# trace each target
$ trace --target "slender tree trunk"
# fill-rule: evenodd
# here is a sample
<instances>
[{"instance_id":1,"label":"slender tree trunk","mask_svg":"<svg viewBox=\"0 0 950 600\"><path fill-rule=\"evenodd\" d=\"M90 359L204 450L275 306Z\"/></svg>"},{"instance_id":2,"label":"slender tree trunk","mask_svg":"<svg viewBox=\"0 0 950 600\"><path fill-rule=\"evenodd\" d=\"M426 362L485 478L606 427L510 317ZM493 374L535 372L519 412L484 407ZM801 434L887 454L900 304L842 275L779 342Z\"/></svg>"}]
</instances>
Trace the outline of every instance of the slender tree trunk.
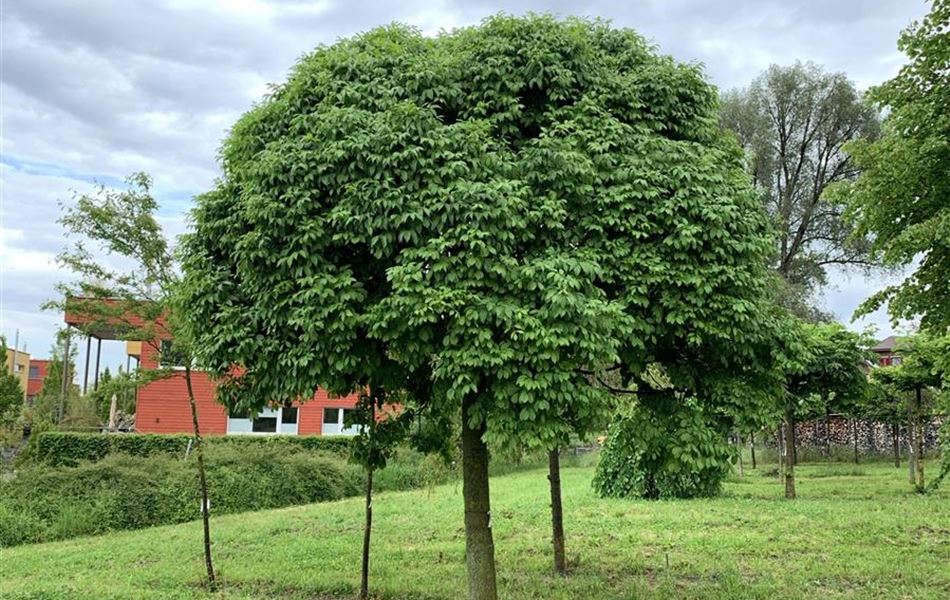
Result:
<instances>
[{"instance_id":1,"label":"slender tree trunk","mask_svg":"<svg viewBox=\"0 0 950 600\"><path fill-rule=\"evenodd\" d=\"M851 419L852 431L853 453L853 461L856 465L859 463L858 446L858 432L857 419Z\"/></svg>"},{"instance_id":2,"label":"slender tree trunk","mask_svg":"<svg viewBox=\"0 0 950 600\"><path fill-rule=\"evenodd\" d=\"M792 419L789 433L791 442L789 446L792 458L793 464L796 465L798 464L797 448L797 435L794 417Z\"/></svg>"},{"instance_id":3,"label":"slender tree trunk","mask_svg":"<svg viewBox=\"0 0 950 600\"><path fill-rule=\"evenodd\" d=\"M739 471L740 477L744 477L743 451L742 436L737 434L736 439L737 439L738 461Z\"/></svg>"},{"instance_id":4,"label":"slender tree trunk","mask_svg":"<svg viewBox=\"0 0 950 600\"><path fill-rule=\"evenodd\" d=\"M360 598L362 600L368 599L370 547L372 523L372 505L373 477L374 471L371 466L367 471L365 497L365 521L363 541Z\"/></svg>"},{"instance_id":5,"label":"slender tree trunk","mask_svg":"<svg viewBox=\"0 0 950 600\"><path fill-rule=\"evenodd\" d=\"M824 446L823 451L825 456L826 462L829 462L831 458L831 443L829 431L829 416L827 410L823 420L823 428L824 436L823 444Z\"/></svg>"},{"instance_id":6,"label":"slender tree trunk","mask_svg":"<svg viewBox=\"0 0 950 600\"><path fill-rule=\"evenodd\" d=\"M549 475L551 502L552 528L552 538L554 554L554 569L557 574L566 575L567 571L565 553L565 537L563 523L563 511L561 493L559 454L558 449L549 451Z\"/></svg>"},{"instance_id":7,"label":"slender tree trunk","mask_svg":"<svg viewBox=\"0 0 950 600\"><path fill-rule=\"evenodd\" d=\"M785 426L784 421L778 425L776 432L777 442L778 471L780 480L784 477L785 463Z\"/></svg>"},{"instance_id":8,"label":"slender tree trunk","mask_svg":"<svg viewBox=\"0 0 950 600\"><path fill-rule=\"evenodd\" d=\"M908 458L908 474L909 482L912 486L916 486L916 465L917 461L916 452L916 444L915 439L916 435L914 400L909 397L907 401L907 412L908 418L906 430L907 432Z\"/></svg>"},{"instance_id":9,"label":"slender tree trunk","mask_svg":"<svg viewBox=\"0 0 950 600\"><path fill-rule=\"evenodd\" d=\"M750 436L750 443L751 463L751 467L754 471L757 467L756 463L755 442L755 433L753 432Z\"/></svg>"},{"instance_id":10,"label":"slender tree trunk","mask_svg":"<svg viewBox=\"0 0 950 600\"><path fill-rule=\"evenodd\" d=\"M921 492L925 491L924 455L924 430L923 419L921 418L922 408L922 389L918 386L915 391L915 424L916 428L915 441L916 471L915 487Z\"/></svg>"},{"instance_id":11,"label":"slender tree trunk","mask_svg":"<svg viewBox=\"0 0 950 600\"><path fill-rule=\"evenodd\" d=\"M359 599L364 600L369 599L369 572L372 523L372 505L374 469L370 458L366 466L367 471L365 497L365 516L361 570L361 585ZM370 388L370 420L368 424L369 430L370 455L372 455L376 437L376 413L377 399L381 407L385 400L385 389L380 389Z\"/></svg>"},{"instance_id":12,"label":"slender tree trunk","mask_svg":"<svg viewBox=\"0 0 950 600\"><path fill-rule=\"evenodd\" d=\"M490 499L488 469L488 450L483 440L485 429L484 422L473 428L470 422L472 399L467 397L463 402L462 411L462 433L463 493L465 510L466 558L468 577L468 600L497 600L493 537L491 525Z\"/></svg>"},{"instance_id":13,"label":"slender tree trunk","mask_svg":"<svg viewBox=\"0 0 950 600\"><path fill-rule=\"evenodd\" d=\"M785 470L784 474L785 490L785 497L788 499L794 499L796 495L794 473L794 448L795 444L794 433L794 415L791 410L787 410L785 420Z\"/></svg>"},{"instance_id":14,"label":"slender tree trunk","mask_svg":"<svg viewBox=\"0 0 950 600\"><path fill-rule=\"evenodd\" d=\"M895 423L891 423L891 429L893 450L894 456L895 468L900 468L900 455L899 432L899 425Z\"/></svg>"},{"instance_id":15,"label":"slender tree trunk","mask_svg":"<svg viewBox=\"0 0 950 600\"><path fill-rule=\"evenodd\" d=\"M190 365L186 364L184 373L193 422L193 432L195 439L195 448L201 498L201 508L203 524L204 546L204 555L209 587L212 592L217 590L217 586L212 559L209 517L210 519L210 507L203 452L203 445L199 425L197 406L193 390Z\"/></svg>"}]
</instances>

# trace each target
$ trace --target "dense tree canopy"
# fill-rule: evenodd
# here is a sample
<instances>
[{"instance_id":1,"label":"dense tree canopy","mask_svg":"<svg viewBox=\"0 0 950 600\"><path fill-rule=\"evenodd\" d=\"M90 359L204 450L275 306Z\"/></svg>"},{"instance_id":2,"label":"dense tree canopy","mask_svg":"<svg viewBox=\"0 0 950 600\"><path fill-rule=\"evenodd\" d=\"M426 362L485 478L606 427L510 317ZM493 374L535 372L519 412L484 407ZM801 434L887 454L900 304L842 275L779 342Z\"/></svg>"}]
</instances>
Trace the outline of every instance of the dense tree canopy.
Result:
<instances>
[{"instance_id":1,"label":"dense tree canopy","mask_svg":"<svg viewBox=\"0 0 950 600\"><path fill-rule=\"evenodd\" d=\"M258 406L267 401L309 396L318 385L343 394L382 377L388 389L407 388L435 414L463 412L463 455L476 461L483 440L551 449L575 428L562 415L583 421L603 409L605 391L596 382L605 369L617 367L625 387L653 361L664 365L675 388L691 388L707 378L732 376L755 352L769 246L764 215L743 171L742 150L718 128L717 95L698 69L655 53L637 33L578 19L492 17L480 26L428 38L400 25L378 29L305 55L282 85L238 121L221 152L224 175L213 190L199 197L184 263L191 321L204 362L223 379L222 398L231 405ZM466 426L476 432L466 445Z\"/></svg>"},{"instance_id":2,"label":"dense tree canopy","mask_svg":"<svg viewBox=\"0 0 950 600\"><path fill-rule=\"evenodd\" d=\"M930 14L901 34L898 45L910 60L894 78L871 90L870 97L888 110L883 137L879 141L854 143L848 149L863 174L855 183L840 189L840 197L849 202L852 216L858 227L858 235L873 235L875 253L888 264L906 266L917 260L916 270L899 285L890 286L873 296L863 305L861 312L870 312L887 302L892 318L920 318L921 327L943 335L950 327L950 167L950 33L950 0L934 0Z\"/></svg>"},{"instance_id":3,"label":"dense tree canopy","mask_svg":"<svg viewBox=\"0 0 950 600\"><path fill-rule=\"evenodd\" d=\"M436 401L456 402L477 390L479 420L487 415L491 438L553 442L564 427L555 408L569 400L573 408L597 400L578 368L615 364L619 354L634 373L662 352L722 362L725 353L707 354L702 344L728 344L751 320L764 277L756 262L767 252L764 221L741 171L741 153L716 128L716 95L697 70L654 55L640 36L596 23L498 17L481 26L430 40L402 26L376 30L306 56L283 85L239 121L222 149L224 176L217 188L199 198L185 265L192 289L192 318L210 367L227 376L235 363L244 367L235 391L244 399L296 397L322 385L340 393L355 389L365 360L378 360L378 349L411 372L431 373Z\"/></svg>"}]
</instances>

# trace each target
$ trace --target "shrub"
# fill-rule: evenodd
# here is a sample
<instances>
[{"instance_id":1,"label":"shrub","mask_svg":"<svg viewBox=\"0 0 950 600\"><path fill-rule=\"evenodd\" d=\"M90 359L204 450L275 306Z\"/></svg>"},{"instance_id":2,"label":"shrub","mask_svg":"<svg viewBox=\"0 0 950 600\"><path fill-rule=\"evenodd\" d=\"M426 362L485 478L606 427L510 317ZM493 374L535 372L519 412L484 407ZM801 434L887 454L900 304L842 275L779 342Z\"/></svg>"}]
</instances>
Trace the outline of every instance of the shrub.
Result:
<instances>
[{"instance_id":1,"label":"shrub","mask_svg":"<svg viewBox=\"0 0 950 600\"><path fill-rule=\"evenodd\" d=\"M85 461L75 466L54 466L40 462L20 471L14 480L0 483L0 545L5 546L189 521L201 517L194 455L187 457L158 453L147 457L119 453L109 454L95 462ZM208 445L206 463L213 514L223 514L334 500L361 493L365 475L358 466L346 463L337 452L307 450L300 444L221 443ZM436 457L426 457L410 451L401 451L387 468L377 472L379 490L401 490L441 482L450 478L453 472ZM96 441L86 448L101 448Z\"/></svg>"},{"instance_id":2,"label":"shrub","mask_svg":"<svg viewBox=\"0 0 950 600\"><path fill-rule=\"evenodd\" d=\"M187 521L200 517L200 507L193 455L187 459L158 455L148 457L114 454L95 462L84 462L74 467L58 467L42 464L20 471L16 479L0 484L0 544L5 546ZM212 512L222 514L334 500L360 493L360 474L334 454L311 452L284 452L279 448L265 444L248 446L223 444L210 447L206 456Z\"/></svg>"},{"instance_id":3,"label":"shrub","mask_svg":"<svg viewBox=\"0 0 950 600\"><path fill-rule=\"evenodd\" d=\"M53 466L75 466L81 461L99 461L111 454L120 453L136 456L151 456L161 454L185 456L191 436L183 434L100 434L46 431L38 434L34 454L37 460ZM344 455L348 452L350 439L343 437L307 436L217 436L204 438L208 447L229 446L240 448L271 448L285 452L297 450L317 450Z\"/></svg>"},{"instance_id":4,"label":"shrub","mask_svg":"<svg viewBox=\"0 0 950 600\"><path fill-rule=\"evenodd\" d=\"M706 497L718 494L723 481L730 470L730 460L733 452L724 435L694 400L671 400L651 407L636 404L629 413L618 417L610 428L607 441L600 457L593 484L599 494L606 497L640 497L649 499Z\"/></svg>"}]
</instances>

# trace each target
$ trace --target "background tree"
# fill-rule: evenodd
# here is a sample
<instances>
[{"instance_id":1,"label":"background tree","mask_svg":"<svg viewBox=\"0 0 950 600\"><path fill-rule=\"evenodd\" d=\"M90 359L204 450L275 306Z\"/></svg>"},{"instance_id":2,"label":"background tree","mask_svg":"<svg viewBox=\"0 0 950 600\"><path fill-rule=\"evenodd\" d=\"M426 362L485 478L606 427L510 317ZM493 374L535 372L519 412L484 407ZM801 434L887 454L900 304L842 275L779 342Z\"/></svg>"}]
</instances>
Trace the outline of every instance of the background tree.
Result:
<instances>
[{"instance_id":1,"label":"background tree","mask_svg":"<svg viewBox=\"0 0 950 600\"><path fill-rule=\"evenodd\" d=\"M41 390L35 400L30 422L33 428L42 428L58 424L77 406L81 403L79 386L74 383L75 365L74 341L72 332L65 328L57 331L55 342L50 350L50 360ZM70 352L67 365L63 363L66 358L67 338L69 338Z\"/></svg>"},{"instance_id":2,"label":"background tree","mask_svg":"<svg viewBox=\"0 0 950 600\"><path fill-rule=\"evenodd\" d=\"M875 422L884 423L890 426L895 467L900 468L900 434L901 426L906 423L907 412L906 408L907 402L905 398L906 394L885 378L879 375L881 369L873 369L870 371L868 392L858 408L860 414L865 418Z\"/></svg>"},{"instance_id":3,"label":"background tree","mask_svg":"<svg viewBox=\"0 0 950 600\"><path fill-rule=\"evenodd\" d=\"M950 171L950 80L946 73L950 62L950 38L947 34L947 24L950 20L950 0L934 0L929 15L902 32L897 45L910 59L894 78L870 90L869 97L888 111L883 136L878 140L855 141L847 147L862 175L856 181L835 191L836 202L847 202L856 237L871 239L873 256L889 265L906 267L918 260L916 268L901 284L890 286L873 295L858 309L858 314L867 314L887 303L893 319L919 318L921 328L942 335L950 329Z\"/></svg>"},{"instance_id":4,"label":"background tree","mask_svg":"<svg viewBox=\"0 0 950 600\"><path fill-rule=\"evenodd\" d=\"M922 494L926 489L924 462L924 441L925 427L933 415L933 389L941 385L942 381L941 363L944 359L942 355L944 350L943 339L923 333L901 339L895 349L902 359L899 365L878 368L873 375L876 380L904 392L907 398L907 425L909 448L909 461L911 465L911 484Z\"/></svg>"},{"instance_id":5,"label":"background tree","mask_svg":"<svg viewBox=\"0 0 950 600\"><path fill-rule=\"evenodd\" d=\"M795 423L827 413L829 405L852 406L861 400L867 392L866 372L869 356L869 340L861 334L849 331L838 323L822 324L812 324L801 322L790 333L799 337L800 346L785 364L787 380L784 395L779 396L780 407L782 411L785 436L785 450L784 473L786 498L796 498L794 471L795 459Z\"/></svg>"},{"instance_id":6,"label":"background tree","mask_svg":"<svg viewBox=\"0 0 950 600\"><path fill-rule=\"evenodd\" d=\"M854 234L854 227L844 218L845 204L824 194L829 184L854 178L858 169L843 148L855 139L875 138L879 130L878 114L863 99L851 81L842 73L826 73L817 65L797 63L787 67L772 65L744 90L735 90L724 95L721 116L722 125L735 133L746 150L748 166L777 235L774 265L784 285L779 294L780 302L799 316L811 320L822 317L811 304L813 293L826 283L828 267L835 265L864 267L871 264L867 237Z\"/></svg>"},{"instance_id":7,"label":"background tree","mask_svg":"<svg viewBox=\"0 0 950 600\"><path fill-rule=\"evenodd\" d=\"M174 255L156 217L158 205L151 193L151 178L143 172L128 177L126 190L115 190L99 185L92 194L75 195L73 203L65 205L60 222L74 241L73 247L58 255L58 262L78 277L75 282L60 284L63 300L50 303L50 307L82 316L84 323L76 328L89 333L104 327L117 332L122 339L140 341L162 353L161 340L174 340L173 351L183 370L159 369L149 374L153 378L173 377L183 381L191 408L204 538L204 556L209 588L216 589L216 580L212 561L209 516L210 504L204 465L204 453L192 383L193 349L187 330L180 327L181 311L179 276ZM108 258L115 258L129 269L114 268L86 248L89 242Z\"/></svg>"},{"instance_id":8,"label":"background tree","mask_svg":"<svg viewBox=\"0 0 950 600\"><path fill-rule=\"evenodd\" d=\"M205 361L223 380L220 390L228 404L309 395L318 385L332 391L351 391L362 384L360 362L391 363L403 373L388 390L403 389L406 380L427 383L426 402L439 417L460 412L469 597L495 599L494 541L491 533L487 443L548 451L572 432L562 417L569 410L581 415L602 409L603 391L590 376L618 366L625 383L635 379L649 362L667 363L675 386L688 386L702 368L725 373L745 359L744 340L765 285L766 223L742 169L742 152L717 126L717 96L697 67L680 65L655 53L636 33L576 19L494 17L477 26L430 38L398 25L372 31L304 56L287 81L237 123L222 150L223 179L198 201L185 264L191 320Z\"/></svg>"},{"instance_id":9,"label":"background tree","mask_svg":"<svg viewBox=\"0 0 950 600\"><path fill-rule=\"evenodd\" d=\"M5 370L0 375L0 426L5 428L10 426L16 421L19 416L24 403L24 391L20 384L19 379L9 372ZM0 344L5 349L6 347L4 338L0 337Z\"/></svg>"}]
</instances>

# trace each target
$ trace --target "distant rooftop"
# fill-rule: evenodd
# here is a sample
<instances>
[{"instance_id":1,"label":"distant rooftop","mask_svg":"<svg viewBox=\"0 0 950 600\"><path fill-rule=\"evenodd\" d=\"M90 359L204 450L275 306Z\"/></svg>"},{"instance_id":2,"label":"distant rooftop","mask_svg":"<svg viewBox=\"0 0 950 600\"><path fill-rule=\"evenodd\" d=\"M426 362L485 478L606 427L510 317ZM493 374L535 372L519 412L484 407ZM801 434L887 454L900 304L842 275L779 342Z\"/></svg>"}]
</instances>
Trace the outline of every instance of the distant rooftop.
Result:
<instances>
[{"instance_id":1,"label":"distant rooftop","mask_svg":"<svg viewBox=\"0 0 950 600\"><path fill-rule=\"evenodd\" d=\"M875 345L871 349L872 351L880 353L884 353L893 352L898 340L897 336L892 335L882 340Z\"/></svg>"}]
</instances>

